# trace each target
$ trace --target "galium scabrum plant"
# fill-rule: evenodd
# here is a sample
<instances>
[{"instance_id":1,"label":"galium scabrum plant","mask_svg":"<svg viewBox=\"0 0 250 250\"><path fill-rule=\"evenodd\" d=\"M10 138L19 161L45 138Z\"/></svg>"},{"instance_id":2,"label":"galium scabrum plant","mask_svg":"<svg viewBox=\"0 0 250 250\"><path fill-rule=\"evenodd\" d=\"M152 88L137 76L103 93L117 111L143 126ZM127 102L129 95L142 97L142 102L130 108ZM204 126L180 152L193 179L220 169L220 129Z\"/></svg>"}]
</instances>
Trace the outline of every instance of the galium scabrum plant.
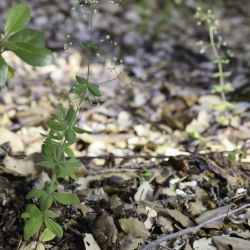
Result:
<instances>
[{"instance_id":1,"label":"galium scabrum plant","mask_svg":"<svg viewBox=\"0 0 250 250\"><path fill-rule=\"evenodd\" d=\"M195 16L198 21L197 25L203 25L207 30L209 35L210 47L212 51L214 59L213 63L214 63L217 71L213 75L214 78L218 80L218 83L214 84L212 88L212 92L220 95L220 103L215 104L213 108L219 112L219 117L218 122L222 125L227 127L230 123L231 118L230 111L235 107L231 102L227 101L227 94L234 91L232 84L226 79L231 76L231 72L225 70L225 65L229 64L230 62L229 58L227 54L222 51L222 46L226 44L220 36L218 36L218 30L219 22L218 20L210 9L206 11L198 7ZM197 42L201 47L201 53L204 53L206 48L204 45L203 41Z\"/></svg>"},{"instance_id":2,"label":"galium scabrum plant","mask_svg":"<svg viewBox=\"0 0 250 250\"><path fill-rule=\"evenodd\" d=\"M39 245L54 238L63 236L63 227L55 220L59 216L53 208L54 203L60 203L64 205L74 205L79 203L80 201L77 195L71 192L59 192L58 188L60 180L66 177L71 180L76 181L75 169L80 166L80 161L75 156L70 146L76 142L77 138L77 134L90 134L93 132L78 127L77 122L78 116L83 106L92 98L101 98L101 92L98 83L91 82L91 66L93 57L99 51L99 47L93 37L93 23L94 15L97 10L99 1L77 1L73 9L83 11L84 15L88 17L88 22L90 33L89 39L81 43L87 53L88 61L86 76L77 75L75 84L69 89L68 99L69 105L65 108L61 103L58 113L51 119L46 122L48 129L48 133L43 135L45 139L42 146L42 153L44 160L39 163L40 166L49 170L51 179L48 183L47 181L42 189L33 189L28 193L26 198L34 200L34 204L27 205L26 209L22 216L26 221L24 228L24 239L28 240L37 234ZM65 49L68 50L72 43L66 43ZM119 75L112 80L119 79Z\"/></svg>"}]
</instances>

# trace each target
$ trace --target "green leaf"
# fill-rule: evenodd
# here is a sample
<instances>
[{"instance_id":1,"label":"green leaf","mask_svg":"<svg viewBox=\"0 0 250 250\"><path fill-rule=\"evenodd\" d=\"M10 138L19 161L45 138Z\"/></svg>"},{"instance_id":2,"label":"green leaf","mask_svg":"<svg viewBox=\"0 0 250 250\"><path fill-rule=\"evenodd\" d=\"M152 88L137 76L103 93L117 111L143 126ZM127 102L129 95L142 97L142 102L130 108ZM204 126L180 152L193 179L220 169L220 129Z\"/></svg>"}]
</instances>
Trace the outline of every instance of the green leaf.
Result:
<instances>
[{"instance_id":1,"label":"green leaf","mask_svg":"<svg viewBox=\"0 0 250 250\"><path fill-rule=\"evenodd\" d=\"M214 105L213 106L214 109L219 111L230 110L234 109L234 105L232 103L228 102L221 102L223 103L218 103Z\"/></svg>"},{"instance_id":2,"label":"green leaf","mask_svg":"<svg viewBox=\"0 0 250 250\"><path fill-rule=\"evenodd\" d=\"M91 136L92 132L93 131L86 130L78 127L74 127L73 130L78 134L90 134Z\"/></svg>"},{"instance_id":3,"label":"green leaf","mask_svg":"<svg viewBox=\"0 0 250 250\"><path fill-rule=\"evenodd\" d=\"M27 240L34 235L39 231L43 223L43 219L42 215L39 216L30 218L25 224L24 229L24 238Z\"/></svg>"},{"instance_id":4,"label":"green leaf","mask_svg":"<svg viewBox=\"0 0 250 250\"><path fill-rule=\"evenodd\" d=\"M65 119L70 126L74 123L75 119L75 110L72 108L70 108L67 113Z\"/></svg>"},{"instance_id":5,"label":"green leaf","mask_svg":"<svg viewBox=\"0 0 250 250\"><path fill-rule=\"evenodd\" d=\"M47 210L46 212L45 210L45 215L46 217L55 218L59 216L57 213L51 210Z\"/></svg>"},{"instance_id":6,"label":"green leaf","mask_svg":"<svg viewBox=\"0 0 250 250\"><path fill-rule=\"evenodd\" d=\"M30 11L28 7L24 4L20 3L16 4L11 8L11 9L8 15L4 31L5 35L6 36L10 36L16 33L25 28L29 21L30 21L31 17Z\"/></svg>"},{"instance_id":7,"label":"green leaf","mask_svg":"<svg viewBox=\"0 0 250 250\"><path fill-rule=\"evenodd\" d=\"M64 137L64 133L60 132L62 131L57 131L52 129L49 133L49 136L54 139L56 140L60 140Z\"/></svg>"},{"instance_id":8,"label":"green leaf","mask_svg":"<svg viewBox=\"0 0 250 250\"><path fill-rule=\"evenodd\" d=\"M101 95L101 93L99 89L99 85L98 84L88 83L88 89L91 94L95 96L100 97Z\"/></svg>"},{"instance_id":9,"label":"green leaf","mask_svg":"<svg viewBox=\"0 0 250 250\"><path fill-rule=\"evenodd\" d=\"M46 123L49 128L52 129L56 130L57 131L62 131L66 130L67 126L65 123L54 121L56 120L48 120Z\"/></svg>"},{"instance_id":10,"label":"green leaf","mask_svg":"<svg viewBox=\"0 0 250 250\"><path fill-rule=\"evenodd\" d=\"M8 66L5 61L3 57L0 54L0 89L4 87L6 82L8 78Z\"/></svg>"},{"instance_id":11,"label":"green leaf","mask_svg":"<svg viewBox=\"0 0 250 250\"><path fill-rule=\"evenodd\" d=\"M46 187L46 189L48 193L52 193L57 189L58 185L58 181L56 181L49 183Z\"/></svg>"},{"instance_id":12,"label":"green leaf","mask_svg":"<svg viewBox=\"0 0 250 250\"><path fill-rule=\"evenodd\" d=\"M75 155L72 149L68 147L65 147L64 151L66 155L72 159L76 158L75 157Z\"/></svg>"},{"instance_id":13,"label":"green leaf","mask_svg":"<svg viewBox=\"0 0 250 250\"><path fill-rule=\"evenodd\" d=\"M40 166L50 169L54 168L56 165L57 164L53 161L42 161L36 164L39 166Z\"/></svg>"},{"instance_id":14,"label":"green leaf","mask_svg":"<svg viewBox=\"0 0 250 250\"><path fill-rule=\"evenodd\" d=\"M51 64L54 60L54 57L50 50L49 50L45 48L38 48L29 44L24 43L20 42L13 42L10 41L6 42L2 42L5 47L9 50L13 52L21 59L27 63L33 66L43 66Z\"/></svg>"},{"instance_id":15,"label":"green leaf","mask_svg":"<svg viewBox=\"0 0 250 250\"><path fill-rule=\"evenodd\" d=\"M228 59L218 59L214 60L214 63L219 64L229 64L230 62L230 60Z\"/></svg>"},{"instance_id":16,"label":"green leaf","mask_svg":"<svg viewBox=\"0 0 250 250\"><path fill-rule=\"evenodd\" d=\"M52 205L53 201L53 197L52 196L47 194L48 195L43 196L40 201L40 205L42 212L44 212L49 209Z\"/></svg>"},{"instance_id":17,"label":"green leaf","mask_svg":"<svg viewBox=\"0 0 250 250\"><path fill-rule=\"evenodd\" d=\"M87 79L84 78L78 75L76 75L76 80L79 84L83 85L87 85L88 83Z\"/></svg>"},{"instance_id":18,"label":"green leaf","mask_svg":"<svg viewBox=\"0 0 250 250\"><path fill-rule=\"evenodd\" d=\"M42 233L39 238L40 241L44 242L49 241L55 238L56 236L55 234L48 229L46 228Z\"/></svg>"},{"instance_id":19,"label":"green leaf","mask_svg":"<svg viewBox=\"0 0 250 250\"><path fill-rule=\"evenodd\" d=\"M56 169L56 172L58 177L62 177L62 178L66 176L69 176L72 180L76 180L76 177L74 173L74 169L72 168L62 167L60 167Z\"/></svg>"},{"instance_id":20,"label":"green leaf","mask_svg":"<svg viewBox=\"0 0 250 250\"><path fill-rule=\"evenodd\" d=\"M70 205L79 204L80 202L80 201L77 195L69 193L59 193L57 192L53 194L54 199L60 203L64 205Z\"/></svg>"},{"instance_id":21,"label":"green leaf","mask_svg":"<svg viewBox=\"0 0 250 250\"><path fill-rule=\"evenodd\" d=\"M71 89L70 92L71 93L77 94L80 95L86 94L85 93L87 90L87 85L85 84L74 84Z\"/></svg>"},{"instance_id":22,"label":"green leaf","mask_svg":"<svg viewBox=\"0 0 250 250\"><path fill-rule=\"evenodd\" d=\"M227 84L226 84L223 86L218 85L214 85L212 88L213 93L229 93L234 91L234 90L233 86L229 83Z\"/></svg>"},{"instance_id":23,"label":"green leaf","mask_svg":"<svg viewBox=\"0 0 250 250\"><path fill-rule=\"evenodd\" d=\"M68 160L63 162L62 165L66 167L72 168L79 167L81 163L80 162L78 159L70 159Z\"/></svg>"},{"instance_id":24,"label":"green leaf","mask_svg":"<svg viewBox=\"0 0 250 250\"><path fill-rule=\"evenodd\" d=\"M45 40L43 32L38 31L34 29L26 28L13 35L10 40L14 42L18 42L32 45L32 47L39 48L44 48L45 46Z\"/></svg>"},{"instance_id":25,"label":"green leaf","mask_svg":"<svg viewBox=\"0 0 250 250\"><path fill-rule=\"evenodd\" d=\"M24 212L21 214L21 218L26 219L30 218L30 214L26 212Z\"/></svg>"},{"instance_id":26,"label":"green leaf","mask_svg":"<svg viewBox=\"0 0 250 250\"><path fill-rule=\"evenodd\" d=\"M39 199L46 195L47 195L46 191L45 191L41 189L35 189L33 190L32 190L26 195L26 199L36 198Z\"/></svg>"},{"instance_id":27,"label":"green leaf","mask_svg":"<svg viewBox=\"0 0 250 250\"><path fill-rule=\"evenodd\" d=\"M214 78L218 78L222 77L225 78L231 76L232 73L230 72L221 72L223 73L218 72L216 73L214 73L213 76Z\"/></svg>"},{"instance_id":28,"label":"green leaf","mask_svg":"<svg viewBox=\"0 0 250 250\"><path fill-rule=\"evenodd\" d=\"M76 139L76 133L70 128L66 130L65 133L65 137L69 144L71 144L75 143Z\"/></svg>"},{"instance_id":29,"label":"green leaf","mask_svg":"<svg viewBox=\"0 0 250 250\"><path fill-rule=\"evenodd\" d=\"M8 79L12 78L15 74L15 71L12 67L8 66Z\"/></svg>"},{"instance_id":30,"label":"green leaf","mask_svg":"<svg viewBox=\"0 0 250 250\"><path fill-rule=\"evenodd\" d=\"M33 204L28 204L26 207L26 212L30 214L31 217L36 217L41 215L41 212L37 206Z\"/></svg>"},{"instance_id":31,"label":"green leaf","mask_svg":"<svg viewBox=\"0 0 250 250\"><path fill-rule=\"evenodd\" d=\"M56 235L56 236L61 237L63 236L63 230L61 226L57 223L51 219L49 218L45 218L45 224L48 229Z\"/></svg>"}]
</instances>

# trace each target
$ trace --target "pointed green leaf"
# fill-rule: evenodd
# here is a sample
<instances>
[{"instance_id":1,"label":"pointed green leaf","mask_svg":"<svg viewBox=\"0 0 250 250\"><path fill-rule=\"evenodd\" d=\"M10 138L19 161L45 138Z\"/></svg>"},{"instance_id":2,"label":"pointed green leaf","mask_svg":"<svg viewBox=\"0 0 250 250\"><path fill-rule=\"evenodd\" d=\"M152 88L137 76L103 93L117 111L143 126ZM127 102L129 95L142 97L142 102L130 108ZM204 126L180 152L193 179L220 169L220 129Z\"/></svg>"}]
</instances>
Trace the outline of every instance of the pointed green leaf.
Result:
<instances>
[{"instance_id":1,"label":"pointed green leaf","mask_svg":"<svg viewBox=\"0 0 250 250\"><path fill-rule=\"evenodd\" d=\"M76 80L79 84L83 85L87 85L88 83L87 79L84 78L78 75L76 76Z\"/></svg>"},{"instance_id":2,"label":"pointed green leaf","mask_svg":"<svg viewBox=\"0 0 250 250\"><path fill-rule=\"evenodd\" d=\"M32 46L32 45L20 42L13 42L10 41L6 42L2 42L5 47L9 50L13 52L21 59L27 63L33 66L43 66L48 65L53 63L54 59L54 57L51 51L45 48L39 48Z\"/></svg>"},{"instance_id":3,"label":"pointed green leaf","mask_svg":"<svg viewBox=\"0 0 250 250\"><path fill-rule=\"evenodd\" d=\"M78 134L90 134L91 136L92 132L92 131L87 130L79 128L80 127L74 127L73 130Z\"/></svg>"},{"instance_id":4,"label":"pointed green leaf","mask_svg":"<svg viewBox=\"0 0 250 250\"><path fill-rule=\"evenodd\" d=\"M51 219L49 218L45 218L45 224L48 229L56 235L56 236L61 237L63 236L63 230L61 226L57 223Z\"/></svg>"},{"instance_id":5,"label":"pointed green leaf","mask_svg":"<svg viewBox=\"0 0 250 250\"><path fill-rule=\"evenodd\" d=\"M71 168L79 167L81 164L81 162L77 159L70 159L68 160L63 162L62 165L66 167Z\"/></svg>"},{"instance_id":6,"label":"pointed green leaf","mask_svg":"<svg viewBox=\"0 0 250 250\"><path fill-rule=\"evenodd\" d=\"M232 73L230 72L221 72L223 73L218 72L216 73L214 73L213 76L214 78L218 78L222 77L225 78L231 76Z\"/></svg>"},{"instance_id":7,"label":"pointed green leaf","mask_svg":"<svg viewBox=\"0 0 250 250\"><path fill-rule=\"evenodd\" d=\"M60 216L55 212L51 210L47 210L46 212L45 210L45 215L46 217L55 218Z\"/></svg>"},{"instance_id":8,"label":"pointed green leaf","mask_svg":"<svg viewBox=\"0 0 250 250\"><path fill-rule=\"evenodd\" d=\"M79 204L80 202L80 201L77 195L69 193L59 193L57 192L53 194L54 199L60 203L66 205L70 205Z\"/></svg>"},{"instance_id":9,"label":"pointed green leaf","mask_svg":"<svg viewBox=\"0 0 250 250\"><path fill-rule=\"evenodd\" d=\"M24 212L21 214L21 218L26 219L30 218L30 214L26 212Z\"/></svg>"},{"instance_id":10,"label":"pointed green leaf","mask_svg":"<svg viewBox=\"0 0 250 250\"><path fill-rule=\"evenodd\" d=\"M8 78L8 66L5 61L3 57L0 54L0 89L4 87L6 82Z\"/></svg>"},{"instance_id":11,"label":"pointed green leaf","mask_svg":"<svg viewBox=\"0 0 250 250\"><path fill-rule=\"evenodd\" d=\"M48 120L46 123L49 128L52 129L56 130L57 131L64 131L67 127L68 126L64 123L55 121L56 120Z\"/></svg>"},{"instance_id":12,"label":"pointed green leaf","mask_svg":"<svg viewBox=\"0 0 250 250\"><path fill-rule=\"evenodd\" d=\"M74 123L75 119L75 110L72 108L70 108L67 113L65 119L70 126Z\"/></svg>"},{"instance_id":13,"label":"pointed green leaf","mask_svg":"<svg viewBox=\"0 0 250 250\"><path fill-rule=\"evenodd\" d=\"M34 235L39 231L43 223L43 219L42 215L39 216L30 218L25 224L24 229L24 238L27 240Z\"/></svg>"},{"instance_id":14,"label":"pointed green leaf","mask_svg":"<svg viewBox=\"0 0 250 250\"><path fill-rule=\"evenodd\" d=\"M59 168L57 168L56 171L58 177L62 177L69 176L72 180L76 180L76 175L74 174L74 170L73 168L61 167Z\"/></svg>"},{"instance_id":15,"label":"pointed green leaf","mask_svg":"<svg viewBox=\"0 0 250 250\"><path fill-rule=\"evenodd\" d=\"M10 36L18 32L26 27L31 18L30 10L29 9L26 5L22 3L17 3L19 4L15 4L11 9L8 15L4 31L5 35L6 36Z\"/></svg>"},{"instance_id":16,"label":"pointed green leaf","mask_svg":"<svg viewBox=\"0 0 250 250\"><path fill-rule=\"evenodd\" d=\"M42 233L39 238L40 241L44 242L49 241L55 238L56 236L55 234L48 229L46 228Z\"/></svg>"},{"instance_id":17,"label":"pointed green leaf","mask_svg":"<svg viewBox=\"0 0 250 250\"><path fill-rule=\"evenodd\" d=\"M80 95L86 94L85 93L87 90L87 85L85 84L74 84L71 89L70 92L71 93L77 94Z\"/></svg>"},{"instance_id":18,"label":"pointed green leaf","mask_svg":"<svg viewBox=\"0 0 250 250\"><path fill-rule=\"evenodd\" d=\"M76 133L70 128L66 130L65 133L65 137L69 144L71 144L75 143L76 139Z\"/></svg>"},{"instance_id":19,"label":"pointed green leaf","mask_svg":"<svg viewBox=\"0 0 250 250\"><path fill-rule=\"evenodd\" d=\"M41 32L34 29L26 28L13 35L10 40L14 42L18 42L22 43L29 44L33 47L38 48L44 48L45 46L45 41L44 34Z\"/></svg>"},{"instance_id":20,"label":"pointed green leaf","mask_svg":"<svg viewBox=\"0 0 250 250\"><path fill-rule=\"evenodd\" d=\"M40 201L40 203L41 211L44 212L49 209L52 205L53 201L53 197L52 196L47 194L48 195L43 196Z\"/></svg>"},{"instance_id":21,"label":"pointed green leaf","mask_svg":"<svg viewBox=\"0 0 250 250\"><path fill-rule=\"evenodd\" d=\"M41 215L41 212L37 206L33 204L28 204L26 208L26 212L30 214L31 217L36 217Z\"/></svg>"},{"instance_id":22,"label":"pointed green leaf","mask_svg":"<svg viewBox=\"0 0 250 250\"><path fill-rule=\"evenodd\" d=\"M76 158L75 157L75 155L72 149L68 147L65 147L64 151L66 155L72 159Z\"/></svg>"},{"instance_id":23,"label":"pointed green leaf","mask_svg":"<svg viewBox=\"0 0 250 250\"><path fill-rule=\"evenodd\" d=\"M91 94L95 96L100 97L101 95L101 93L99 89L99 85L98 84L88 83L88 89Z\"/></svg>"},{"instance_id":24,"label":"pointed green leaf","mask_svg":"<svg viewBox=\"0 0 250 250\"><path fill-rule=\"evenodd\" d=\"M40 166L51 169L55 167L56 165L57 164L53 161L43 161L36 164L39 166Z\"/></svg>"},{"instance_id":25,"label":"pointed green leaf","mask_svg":"<svg viewBox=\"0 0 250 250\"><path fill-rule=\"evenodd\" d=\"M47 195L46 191L45 191L41 189L33 189L35 190L31 190L26 196L26 199L36 198L39 199L44 196Z\"/></svg>"}]
</instances>

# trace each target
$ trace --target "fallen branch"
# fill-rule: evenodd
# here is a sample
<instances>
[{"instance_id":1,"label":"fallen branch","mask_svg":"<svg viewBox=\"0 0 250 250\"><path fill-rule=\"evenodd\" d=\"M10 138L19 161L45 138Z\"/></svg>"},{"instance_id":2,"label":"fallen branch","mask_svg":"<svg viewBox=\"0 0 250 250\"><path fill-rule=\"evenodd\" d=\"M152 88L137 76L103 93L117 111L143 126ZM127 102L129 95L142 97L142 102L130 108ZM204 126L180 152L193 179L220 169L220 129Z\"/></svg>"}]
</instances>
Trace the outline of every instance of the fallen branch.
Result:
<instances>
[{"instance_id":1,"label":"fallen branch","mask_svg":"<svg viewBox=\"0 0 250 250\"><path fill-rule=\"evenodd\" d=\"M152 250L161 243L163 242L177 238L186 234L194 234L200 229L206 225L209 224L213 223L219 220L224 219L229 216L244 209L248 207L250 207L250 203L248 204L246 204L238 208L227 212L210 219L196 226L187 228L182 230L168 235L162 236L146 245L145 245L140 249L143 250Z\"/></svg>"}]
</instances>

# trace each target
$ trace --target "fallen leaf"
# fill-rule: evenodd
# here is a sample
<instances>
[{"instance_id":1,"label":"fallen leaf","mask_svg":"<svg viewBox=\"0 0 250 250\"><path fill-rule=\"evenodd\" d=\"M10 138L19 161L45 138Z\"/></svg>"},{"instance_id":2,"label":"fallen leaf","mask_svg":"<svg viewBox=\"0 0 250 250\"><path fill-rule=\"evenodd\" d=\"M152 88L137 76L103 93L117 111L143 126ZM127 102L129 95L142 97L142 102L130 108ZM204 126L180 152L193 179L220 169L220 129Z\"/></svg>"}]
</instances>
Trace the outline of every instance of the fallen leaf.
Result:
<instances>
[{"instance_id":1,"label":"fallen leaf","mask_svg":"<svg viewBox=\"0 0 250 250\"><path fill-rule=\"evenodd\" d=\"M194 241L193 245L193 249L196 250L216 250L216 249L212 244L212 238L201 238L201 239Z\"/></svg>"},{"instance_id":2,"label":"fallen leaf","mask_svg":"<svg viewBox=\"0 0 250 250\"><path fill-rule=\"evenodd\" d=\"M15 153L19 152L23 152L24 150L24 145L22 141L18 135L17 134L10 131L5 128L1 127L0 130L0 145L4 143L9 142L11 146L12 151Z\"/></svg>"},{"instance_id":3,"label":"fallen leaf","mask_svg":"<svg viewBox=\"0 0 250 250\"><path fill-rule=\"evenodd\" d=\"M250 243L249 241L234 237L224 236L215 236L214 235L213 240L215 244L218 248L218 250L249 250L250 248Z\"/></svg>"},{"instance_id":4,"label":"fallen leaf","mask_svg":"<svg viewBox=\"0 0 250 250\"><path fill-rule=\"evenodd\" d=\"M7 155L3 160L3 162L2 162L4 166L0 166L0 167L4 172L9 173L20 176L27 176L36 175L37 173L37 171L34 162L26 159L17 159L13 157Z\"/></svg>"},{"instance_id":5,"label":"fallen leaf","mask_svg":"<svg viewBox=\"0 0 250 250\"><path fill-rule=\"evenodd\" d=\"M153 190L149 182L143 182L139 187L135 195L134 196L135 201L137 201L148 200L148 201L152 200L153 192Z\"/></svg>"},{"instance_id":6,"label":"fallen leaf","mask_svg":"<svg viewBox=\"0 0 250 250\"><path fill-rule=\"evenodd\" d=\"M225 213L229 210L230 206L222 206L224 207L215 208L217 209L210 210L204 213L198 217L197 216L196 221L199 225L200 224L213 218ZM215 223L208 224L203 227L205 228L214 228L219 229L221 228L223 219L222 220L214 222Z\"/></svg>"},{"instance_id":7,"label":"fallen leaf","mask_svg":"<svg viewBox=\"0 0 250 250\"><path fill-rule=\"evenodd\" d=\"M134 238L130 235L125 235L125 236L121 241L121 249L124 250L133 250L138 249L138 247L141 241L139 238Z\"/></svg>"},{"instance_id":8,"label":"fallen leaf","mask_svg":"<svg viewBox=\"0 0 250 250\"><path fill-rule=\"evenodd\" d=\"M131 217L127 219L125 218L119 220L120 225L122 229L125 233L129 234L135 238L140 237L144 238L142 239L147 239L150 235L149 231L146 228L143 222L139 221L137 218L133 218Z\"/></svg>"},{"instance_id":9,"label":"fallen leaf","mask_svg":"<svg viewBox=\"0 0 250 250\"><path fill-rule=\"evenodd\" d=\"M101 250L101 249L96 242L93 236L91 235L93 234L90 234L86 233L84 238L84 242L85 248L87 250Z\"/></svg>"},{"instance_id":10,"label":"fallen leaf","mask_svg":"<svg viewBox=\"0 0 250 250\"><path fill-rule=\"evenodd\" d=\"M189 227L194 226L194 223L186 216L179 211L178 210L170 209L166 209L167 213L176 221L180 223L183 227Z\"/></svg>"}]
</instances>

